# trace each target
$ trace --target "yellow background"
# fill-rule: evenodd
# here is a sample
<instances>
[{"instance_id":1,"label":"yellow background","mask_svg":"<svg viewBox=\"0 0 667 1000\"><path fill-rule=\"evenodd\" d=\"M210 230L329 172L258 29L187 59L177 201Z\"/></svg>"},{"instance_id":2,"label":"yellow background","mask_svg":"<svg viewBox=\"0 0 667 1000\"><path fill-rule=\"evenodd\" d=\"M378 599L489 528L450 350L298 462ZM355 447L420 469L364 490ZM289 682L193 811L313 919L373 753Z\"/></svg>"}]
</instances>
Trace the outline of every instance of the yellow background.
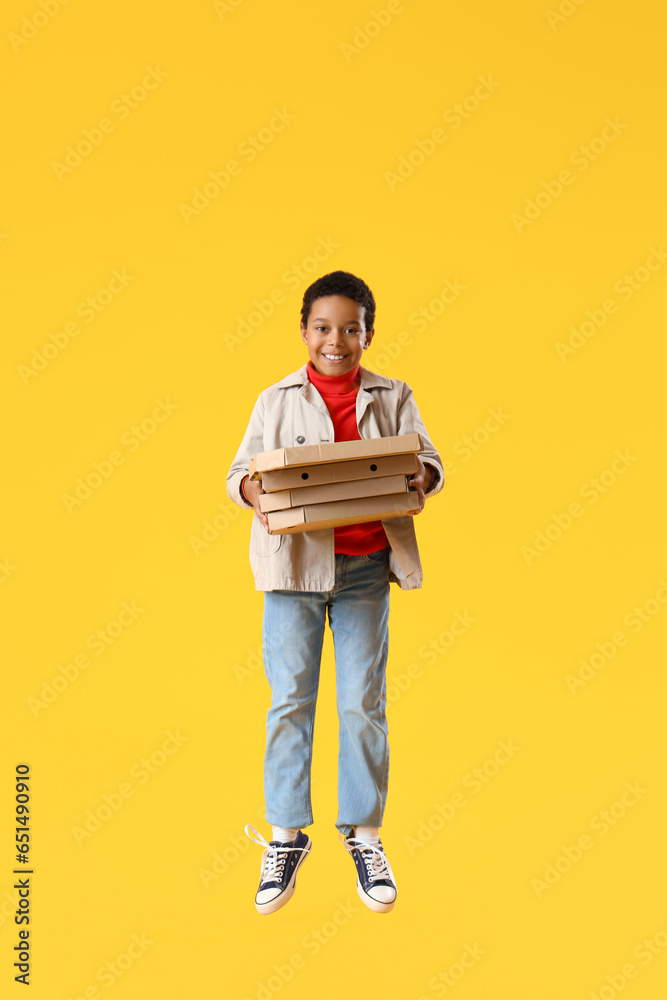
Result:
<instances>
[{"instance_id":1,"label":"yellow background","mask_svg":"<svg viewBox=\"0 0 667 1000\"><path fill-rule=\"evenodd\" d=\"M3 995L23 995L13 979L13 774L23 760L32 770L32 998L234 998L367 996L607 1000L617 994L659 1000L667 983L664 686L667 555L664 544L664 361L665 242L664 13L658 3L613 4L553 2L443 4L430 0L314 5L271 2L103 4L10 1L2 13L5 173L0 245L4 286L2 585L4 654L0 967ZM264 833L262 767L268 688L258 664L262 603L248 564L249 515L228 502L224 480L259 391L307 360L298 327L301 296L310 280L341 267L367 280L377 298L376 338L365 362L412 385L430 435L450 469L446 486L416 521L425 577L423 591L392 590L389 716L392 764L383 838L400 890L391 915L373 915L356 897L354 867L335 836L337 739L330 634L326 643L315 745L313 850L289 906L268 918L253 909L261 852L242 835L248 821ZM234 158L243 168L187 222L182 207ZM556 348L612 298L616 310L563 361ZM62 499L115 451L124 459L73 509ZM140 609L101 654L86 643L134 601ZM236 345L225 337L277 290L273 311ZM67 172L57 167L86 131L101 140ZM598 653L590 680L572 690L565 679ZM475 620L452 644L447 631L457 612ZM239 151L252 134L267 140L252 162ZM435 300L432 322L419 331L410 316ZM62 669L86 652L90 663L69 682ZM439 127L446 136L428 155L414 152ZM76 834L98 809L106 818L88 838ZM519 748L502 766L492 763L501 741ZM386 177L412 156L412 175L393 183ZM466 289L440 310L446 280ZM482 955L458 978L466 945ZM446 822L447 804L458 791L466 801ZM293 118L267 135L276 108ZM498 409L508 416L492 431L484 422ZM558 174L569 169L573 180L555 196ZM542 191L532 222L516 223ZM469 775L477 767L487 778L475 793ZM611 808L615 823L602 833L600 813ZM551 525L541 555L526 554ZM87 298L104 307L88 323ZM481 77L494 92L475 100Z\"/></svg>"}]
</instances>

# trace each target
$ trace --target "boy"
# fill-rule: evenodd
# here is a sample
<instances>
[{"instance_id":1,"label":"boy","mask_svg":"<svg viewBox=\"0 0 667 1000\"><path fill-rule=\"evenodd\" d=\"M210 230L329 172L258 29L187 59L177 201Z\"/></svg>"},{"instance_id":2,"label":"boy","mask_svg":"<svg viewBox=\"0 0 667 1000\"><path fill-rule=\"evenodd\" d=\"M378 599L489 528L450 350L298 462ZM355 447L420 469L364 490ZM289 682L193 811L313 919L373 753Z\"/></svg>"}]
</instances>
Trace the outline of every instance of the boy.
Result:
<instances>
[{"instance_id":1,"label":"boy","mask_svg":"<svg viewBox=\"0 0 667 1000\"><path fill-rule=\"evenodd\" d=\"M417 491L420 507L445 484L441 460L429 438L408 384L369 371L359 365L374 336L375 298L366 283L348 272L336 271L317 279L305 292L301 312L301 336L310 356L306 365L260 393L243 440L227 476L228 495L238 504L254 508L249 555L257 589L264 591L263 660L273 699L268 713L264 779L267 821L273 826L273 838L268 844L254 827L246 826L246 834L264 848L261 880L254 902L259 913L272 913L292 898L298 870L313 845L301 828L313 823L310 788L313 730L326 612L334 639L339 739L337 830L357 869L357 894L370 909L382 913L393 908L398 890L379 835L387 796L389 750L387 738L385 673L388 649L389 582L408 590L422 587L422 574L412 516L283 535L268 535L268 518L258 509L262 483L248 479L250 458L260 452L304 444L419 433L425 445L409 487Z\"/></svg>"}]
</instances>

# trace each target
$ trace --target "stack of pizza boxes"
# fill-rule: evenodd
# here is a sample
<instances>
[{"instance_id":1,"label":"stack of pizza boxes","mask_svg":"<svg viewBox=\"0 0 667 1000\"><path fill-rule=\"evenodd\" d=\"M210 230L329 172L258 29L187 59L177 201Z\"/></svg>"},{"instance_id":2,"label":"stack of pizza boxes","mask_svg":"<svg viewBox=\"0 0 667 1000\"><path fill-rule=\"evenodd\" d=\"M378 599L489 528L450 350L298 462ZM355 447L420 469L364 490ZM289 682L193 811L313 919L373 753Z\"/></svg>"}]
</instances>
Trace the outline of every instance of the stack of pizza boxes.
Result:
<instances>
[{"instance_id":1,"label":"stack of pizza boxes","mask_svg":"<svg viewBox=\"0 0 667 1000\"><path fill-rule=\"evenodd\" d=\"M267 514L270 534L293 533L403 516L419 508L418 493L408 488L407 482L417 471L417 456L423 448L421 435L415 433L396 436L291 447L256 454L249 466L250 479L261 481L264 492L259 499L260 510Z\"/></svg>"}]
</instances>

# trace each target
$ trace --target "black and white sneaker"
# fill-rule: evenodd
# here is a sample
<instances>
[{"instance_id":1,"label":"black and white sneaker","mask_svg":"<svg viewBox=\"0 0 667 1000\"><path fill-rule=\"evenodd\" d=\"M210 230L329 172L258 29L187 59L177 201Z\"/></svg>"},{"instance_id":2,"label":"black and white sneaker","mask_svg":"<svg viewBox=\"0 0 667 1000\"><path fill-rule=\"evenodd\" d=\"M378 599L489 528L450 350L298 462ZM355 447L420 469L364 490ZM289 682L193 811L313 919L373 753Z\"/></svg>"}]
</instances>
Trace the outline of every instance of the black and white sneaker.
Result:
<instances>
[{"instance_id":1,"label":"black and white sneaker","mask_svg":"<svg viewBox=\"0 0 667 1000\"><path fill-rule=\"evenodd\" d=\"M245 827L245 834L255 843L265 848L261 862L261 878L254 905L260 914L271 914L287 903L294 893L298 870L313 846L308 836L299 830L294 841L288 842L272 841L268 843L254 827L249 824ZM256 836L249 834L250 829Z\"/></svg>"},{"instance_id":2,"label":"black and white sneaker","mask_svg":"<svg viewBox=\"0 0 667 1000\"><path fill-rule=\"evenodd\" d=\"M394 876L380 840L376 845L355 836L356 830L346 837L339 832L339 838L353 858L357 871L357 892L364 904L372 910L379 913L389 912L395 904L397 892Z\"/></svg>"}]
</instances>

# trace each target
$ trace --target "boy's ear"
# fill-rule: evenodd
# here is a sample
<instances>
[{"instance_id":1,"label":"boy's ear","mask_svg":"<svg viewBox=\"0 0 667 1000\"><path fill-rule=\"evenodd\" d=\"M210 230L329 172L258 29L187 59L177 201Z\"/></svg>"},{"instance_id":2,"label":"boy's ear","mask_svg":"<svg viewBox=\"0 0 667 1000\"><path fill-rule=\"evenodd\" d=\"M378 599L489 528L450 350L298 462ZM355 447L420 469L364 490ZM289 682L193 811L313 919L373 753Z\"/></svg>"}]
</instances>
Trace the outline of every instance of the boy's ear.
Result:
<instances>
[{"instance_id":1,"label":"boy's ear","mask_svg":"<svg viewBox=\"0 0 667 1000\"><path fill-rule=\"evenodd\" d=\"M364 346L364 350L369 347L374 335L375 329L373 326L370 331L366 331L366 341Z\"/></svg>"},{"instance_id":2,"label":"boy's ear","mask_svg":"<svg viewBox=\"0 0 667 1000\"><path fill-rule=\"evenodd\" d=\"M300 324L301 337L304 343L307 343L307 331L303 324Z\"/></svg>"}]
</instances>

